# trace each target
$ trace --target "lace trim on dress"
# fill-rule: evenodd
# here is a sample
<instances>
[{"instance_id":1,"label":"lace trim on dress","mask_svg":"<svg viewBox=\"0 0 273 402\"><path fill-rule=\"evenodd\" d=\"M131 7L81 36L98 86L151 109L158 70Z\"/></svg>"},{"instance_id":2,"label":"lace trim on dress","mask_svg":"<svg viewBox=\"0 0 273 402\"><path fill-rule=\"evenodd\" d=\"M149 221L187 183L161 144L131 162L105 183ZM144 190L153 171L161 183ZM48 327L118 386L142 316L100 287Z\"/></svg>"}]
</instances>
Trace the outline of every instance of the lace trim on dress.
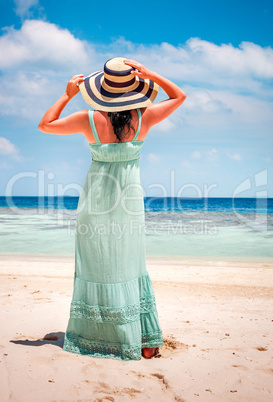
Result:
<instances>
[{"instance_id":1,"label":"lace trim on dress","mask_svg":"<svg viewBox=\"0 0 273 402\"><path fill-rule=\"evenodd\" d=\"M141 348L139 344L135 345L125 345L112 343L108 342L98 341L93 341L86 339L80 337L71 333L67 333L65 337L64 344L64 350L75 353L86 355L90 355L94 357L109 358L121 360L141 360Z\"/></svg>"},{"instance_id":2,"label":"lace trim on dress","mask_svg":"<svg viewBox=\"0 0 273 402\"><path fill-rule=\"evenodd\" d=\"M141 360L141 349L145 347L159 347L163 345L163 340L161 331L154 333L144 334L141 339L147 343L129 345L99 341L94 341L83 338L72 333L66 333L64 341L63 349L69 352L80 354L87 355L100 358L109 358L121 360Z\"/></svg>"},{"instance_id":3,"label":"lace trim on dress","mask_svg":"<svg viewBox=\"0 0 273 402\"><path fill-rule=\"evenodd\" d=\"M144 348L149 347L147 348L158 347L163 346L163 336L161 331L159 332L154 332L150 333L142 334L142 348Z\"/></svg>"},{"instance_id":4,"label":"lace trim on dress","mask_svg":"<svg viewBox=\"0 0 273 402\"><path fill-rule=\"evenodd\" d=\"M97 305L93 306L87 304L81 301L72 301L70 309L70 318L79 318L94 322L108 322L118 324L123 324L131 322L140 319L140 314L150 313L156 311L156 304L154 295L147 297L142 297L139 303L134 304L120 307L115 307L101 306Z\"/></svg>"}]
</instances>

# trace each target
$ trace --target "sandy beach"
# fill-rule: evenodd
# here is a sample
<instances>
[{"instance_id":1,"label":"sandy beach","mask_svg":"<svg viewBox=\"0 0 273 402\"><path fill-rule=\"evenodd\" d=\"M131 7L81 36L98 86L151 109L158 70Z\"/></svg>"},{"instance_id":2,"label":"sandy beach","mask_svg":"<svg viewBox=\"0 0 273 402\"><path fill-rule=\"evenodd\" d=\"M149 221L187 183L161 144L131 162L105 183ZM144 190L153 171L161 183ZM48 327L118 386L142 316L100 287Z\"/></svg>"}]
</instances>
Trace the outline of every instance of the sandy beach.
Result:
<instances>
[{"instance_id":1,"label":"sandy beach","mask_svg":"<svg viewBox=\"0 0 273 402\"><path fill-rule=\"evenodd\" d=\"M139 361L122 361L95 358L68 353L62 350L63 339L67 324L73 287L74 257L2 255L0 259L1 289L1 312L0 367L1 377L0 402L12 401L154 401L273 401L273 263L244 261L189 260L182 258L147 258L147 266L154 286L160 322L164 337L164 346L159 357L148 360L143 358Z\"/></svg>"}]
</instances>

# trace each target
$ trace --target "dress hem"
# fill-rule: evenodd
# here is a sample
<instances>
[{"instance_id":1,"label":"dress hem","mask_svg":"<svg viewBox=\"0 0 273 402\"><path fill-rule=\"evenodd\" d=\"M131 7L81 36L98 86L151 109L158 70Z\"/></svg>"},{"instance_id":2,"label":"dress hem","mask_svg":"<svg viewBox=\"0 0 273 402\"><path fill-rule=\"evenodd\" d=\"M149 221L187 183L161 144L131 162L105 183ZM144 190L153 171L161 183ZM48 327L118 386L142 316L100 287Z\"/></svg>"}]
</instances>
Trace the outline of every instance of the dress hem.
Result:
<instances>
[{"instance_id":1,"label":"dress hem","mask_svg":"<svg viewBox=\"0 0 273 402\"><path fill-rule=\"evenodd\" d=\"M144 334L142 338L143 341L139 344L127 345L122 344L99 341L94 341L86 339L72 333L66 333L64 341L63 350L75 354L86 355L97 358L107 358L126 361L133 360L141 360L141 349L146 348L163 347L163 337L161 332L154 333Z\"/></svg>"}]
</instances>

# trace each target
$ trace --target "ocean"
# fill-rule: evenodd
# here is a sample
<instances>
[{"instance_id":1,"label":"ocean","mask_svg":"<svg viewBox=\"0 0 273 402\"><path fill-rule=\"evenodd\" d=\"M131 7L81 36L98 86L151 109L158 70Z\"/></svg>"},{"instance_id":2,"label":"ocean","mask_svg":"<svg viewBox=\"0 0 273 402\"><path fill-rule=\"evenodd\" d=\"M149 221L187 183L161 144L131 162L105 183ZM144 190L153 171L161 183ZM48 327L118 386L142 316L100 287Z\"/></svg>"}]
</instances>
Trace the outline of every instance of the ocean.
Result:
<instances>
[{"instance_id":1,"label":"ocean","mask_svg":"<svg viewBox=\"0 0 273 402\"><path fill-rule=\"evenodd\" d=\"M186 259L197 259L201 258L222 260L273 261L273 198L210 198L144 197L145 211L146 257L182 257ZM76 214L79 197L17 197L8 198L0 196L0 254L40 254L74 256L74 246L76 226Z\"/></svg>"}]
</instances>

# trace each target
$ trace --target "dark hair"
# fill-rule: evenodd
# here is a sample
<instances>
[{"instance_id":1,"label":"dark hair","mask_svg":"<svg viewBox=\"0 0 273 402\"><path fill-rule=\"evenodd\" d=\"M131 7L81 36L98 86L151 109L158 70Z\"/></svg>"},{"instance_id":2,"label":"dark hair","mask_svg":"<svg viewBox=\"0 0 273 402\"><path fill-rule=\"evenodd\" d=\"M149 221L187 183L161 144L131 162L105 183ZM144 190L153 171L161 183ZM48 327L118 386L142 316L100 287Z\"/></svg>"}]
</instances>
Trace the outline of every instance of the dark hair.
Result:
<instances>
[{"instance_id":1,"label":"dark hair","mask_svg":"<svg viewBox=\"0 0 273 402\"><path fill-rule=\"evenodd\" d=\"M115 133L120 143L124 138L129 132L131 127L135 133L135 131L134 127L131 124L132 117L130 109L126 111L112 112L107 113L109 117L110 115L110 119ZM124 129L126 125L127 126L127 130L125 133Z\"/></svg>"}]
</instances>

